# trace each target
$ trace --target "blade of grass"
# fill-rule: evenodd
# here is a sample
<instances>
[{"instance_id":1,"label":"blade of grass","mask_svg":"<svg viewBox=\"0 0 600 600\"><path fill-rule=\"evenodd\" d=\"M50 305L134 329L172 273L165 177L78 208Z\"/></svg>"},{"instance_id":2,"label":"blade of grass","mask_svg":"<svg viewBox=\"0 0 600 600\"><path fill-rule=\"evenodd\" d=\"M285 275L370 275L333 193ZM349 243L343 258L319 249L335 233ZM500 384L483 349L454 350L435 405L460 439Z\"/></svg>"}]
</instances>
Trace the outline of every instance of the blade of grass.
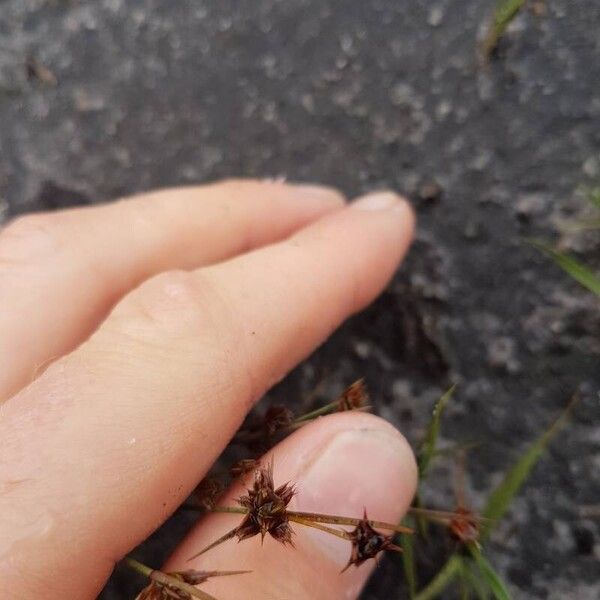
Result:
<instances>
[{"instance_id":1,"label":"blade of grass","mask_svg":"<svg viewBox=\"0 0 600 600\"><path fill-rule=\"evenodd\" d=\"M419 471L419 482L423 479L433 458L437 455L437 440L441 425L441 417L444 409L447 403L451 398L456 387L456 383L444 393L438 400L433 408L432 415L426 430L424 438L417 452L417 459ZM422 515L416 514L416 520L419 532L426 540L428 536L428 524L426 520ZM421 503L418 491L414 501L416 507L420 507Z\"/></svg>"},{"instance_id":2,"label":"blade of grass","mask_svg":"<svg viewBox=\"0 0 600 600\"><path fill-rule=\"evenodd\" d=\"M478 599L479 600L489 600L489 589L481 578L481 574L472 561L465 561L464 565L463 574L464 578L468 581L472 589L475 593Z\"/></svg>"},{"instance_id":3,"label":"blade of grass","mask_svg":"<svg viewBox=\"0 0 600 600\"><path fill-rule=\"evenodd\" d=\"M542 434L536 440L507 472L501 482L490 495L482 514L487 520L482 523L480 538L484 539L495 525L506 513L513 499L517 494L533 468L542 455L551 440L565 423L578 397L574 395L567 407L555 422Z\"/></svg>"},{"instance_id":4,"label":"blade of grass","mask_svg":"<svg viewBox=\"0 0 600 600\"><path fill-rule=\"evenodd\" d=\"M471 596L471 589L469 585L468 580L462 575L464 568L459 578L460 588L460 600L470 600Z\"/></svg>"},{"instance_id":5,"label":"blade of grass","mask_svg":"<svg viewBox=\"0 0 600 600\"><path fill-rule=\"evenodd\" d=\"M496 571L486 558L482 554L478 546L474 544L469 544L469 549L482 575L489 586L493 595L496 600L511 600L511 596L502 580Z\"/></svg>"},{"instance_id":6,"label":"blade of grass","mask_svg":"<svg viewBox=\"0 0 600 600\"><path fill-rule=\"evenodd\" d=\"M403 551L402 555L403 567L410 600L415 598L418 585L417 580L414 551L413 536L405 533L402 533L400 538ZM410 527L412 526L411 519L405 519L402 524Z\"/></svg>"},{"instance_id":7,"label":"blade of grass","mask_svg":"<svg viewBox=\"0 0 600 600\"><path fill-rule=\"evenodd\" d=\"M509 24L516 16L525 4L526 0L499 0L485 38L483 42L483 53L485 58L488 58L497 46L499 41Z\"/></svg>"},{"instance_id":8,"label":"blade of grass","mask_svg":"<svg viewBox=\"0 0 600 600\"><path fill-rule=\"evenodd\" d=\"M457 554L453 554L442 568L428 585L416 595L414 600L434 600L450 585L463 569L463 559Z\"/></svg>"},{"instance_id":9,"label":"blade of grass","mask_svg":"<svg viewBox=\"0 0 600 600\"><path fill-rule=\"evenodd\" d=\"M582 285L600 297L600 278L588 268L571 256L557 251L548 245L542 242L534 240L529 240L530 244L550 256L561 268Z\"/></svg>"},{"instance_id":10,"label":"blade of grass","mask_svg":"<svg viewBox=\"0 0 600 600\"><path fill-rule=\"evenodd\" d=\"M424 439L418 451L418 462L420 479L423 478L427 470L436 451L436 446L441 424L441 416L446 405L454 393L456 387L456 383L444 393L435 404L430 421L427 428Z\"/></svg>"},{"instance_id":11,"label":"blade of grass","mask_svg":"<svg viewBox=\"0 0 600 600\"><path fill-rule=\"evenodd\" d=\"M417 528L419 535L423 537L424 540L428 541L429 537L429 525L428 521L423 514L420 514L420 510L423 508L420 496L418 490L413 501L413 506L409 509L414 516L417 524Z\"/></svg>"}]
</instances>

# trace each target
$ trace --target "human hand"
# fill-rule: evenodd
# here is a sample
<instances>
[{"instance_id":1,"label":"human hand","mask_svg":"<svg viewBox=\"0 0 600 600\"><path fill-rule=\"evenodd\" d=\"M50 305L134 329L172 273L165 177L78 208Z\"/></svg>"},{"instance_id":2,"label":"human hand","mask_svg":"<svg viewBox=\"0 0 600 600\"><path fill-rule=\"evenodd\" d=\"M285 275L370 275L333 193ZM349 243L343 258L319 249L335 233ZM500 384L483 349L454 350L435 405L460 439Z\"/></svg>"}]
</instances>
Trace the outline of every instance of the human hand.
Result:
<instances>
[{"instance_id":1,"label":"human hand","mask_svg":"<svg viewBox=\"0 0 600 600\"><path fill-rule=\"evenodd\" d=\"M230 440L249 409L262 394L325 339L347 317L367 305L386 285L411 241L414 217L406 203L389 193L370 195L346 208L340 195L330 189L247 181L232 181L208 186L160 191L109 205L22 217L0 232L0 542L0 587L2 599L85 599L97 596L117 561L154 531L187 497ZM274 448L276 483L295 482L299 492L292 501L299 510L361 516L365 506L371 518L396 522L407 508L416 486L416 465L406 441L392 426L371 414L345 413L322 418L304 427ZM224 544L188 563L189 556L231 527L231 515L211 514L199 522L170 559L167 569L251 569L252 574L211 580L202 588L219 598L284 599L356 598L374 563L340 573L349 556L348 543L314 530L296 529L295 548L253 538L233 546ZM239 496L240 488L228 491L228 498Z\"/></svg>"}]
</instances>

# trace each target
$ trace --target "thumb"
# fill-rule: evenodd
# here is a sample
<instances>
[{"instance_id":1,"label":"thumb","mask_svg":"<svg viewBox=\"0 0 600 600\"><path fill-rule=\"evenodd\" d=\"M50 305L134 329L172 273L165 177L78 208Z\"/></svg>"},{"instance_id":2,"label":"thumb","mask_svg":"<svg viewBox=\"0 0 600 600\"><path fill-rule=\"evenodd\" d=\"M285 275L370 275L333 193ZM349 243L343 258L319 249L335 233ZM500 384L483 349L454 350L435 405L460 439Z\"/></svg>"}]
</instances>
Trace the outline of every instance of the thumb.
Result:
<instances>
[{"instance_id":1,"label":"thumb","mask_svg":"<svg viewBox=\"0 0 600 600\"><path fill-rule=\"evenodd\" d=\"M289 505L289 509L361 518L365 508L370 519L397 523L407 510L416 489L417 471L412 451L403 436L388 423L377 417L361 413L344 413L322 418L304 427L275 447L261 462L265 464L273 458L275 487L287 482L296 484L297 493ZM282 544L268 535L261 546L260 534L238 543L234 539L226 542L190 561L190 557L240 523L243 517L239 515L213 513L202 519L177 550L165 569L169 571L190 569L209 570L251 570L249 574L209 580L201 589L223 600L233 600L240 598L289 600L356 599L376 564L373 559L340 573L350 559L351 543L321 531L293 523L293 546ZM240 484L234 484L220 504L232 507L245 488Z\"/></svg>"}]
</instances>

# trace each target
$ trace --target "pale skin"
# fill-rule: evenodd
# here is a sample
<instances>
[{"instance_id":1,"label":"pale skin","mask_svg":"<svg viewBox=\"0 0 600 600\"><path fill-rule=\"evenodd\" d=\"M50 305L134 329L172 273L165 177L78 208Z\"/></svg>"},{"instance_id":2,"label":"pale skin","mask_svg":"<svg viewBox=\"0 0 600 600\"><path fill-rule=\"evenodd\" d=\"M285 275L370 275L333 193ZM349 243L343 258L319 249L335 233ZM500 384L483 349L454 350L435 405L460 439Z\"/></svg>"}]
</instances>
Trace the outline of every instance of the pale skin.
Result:
<instances>
[{"instance_id":1,"label":"pale skin","mask_svg":"<svg viewBox=\"0 0 600 600\"><path fill-rule=\"evenodd\" d=\"M349 204L333 189L280 183L236 180L198 187L163 190L107 205L22 217L0 231L0 580L2 599L92 599L98 595L117 561L137 546L184 501L236 431L248 411L270 387L322 343L339 324L374 300L392 277L413 238L414 216L406 202L388 191L370 195ZM365 506L370 518L396 523L408 508L416 486L416 464L407 442L391 425L369 414L346 413L322 418L302 428L273 449L275 484L293 481L299 486L294 509L360 517ZM295 548L283 547L272 539L231 541L189 562L190 556L239 522L236 515L213 514L200 520L175 552L164 569L251 570L250 574L211 580L202 588L222 600L245 598L289 600L356 599L374 566L374 560L339 575L351 552L347 542L295 525ZM243 488L228 491L229 505Z\"/></svg>"}]
</instances>

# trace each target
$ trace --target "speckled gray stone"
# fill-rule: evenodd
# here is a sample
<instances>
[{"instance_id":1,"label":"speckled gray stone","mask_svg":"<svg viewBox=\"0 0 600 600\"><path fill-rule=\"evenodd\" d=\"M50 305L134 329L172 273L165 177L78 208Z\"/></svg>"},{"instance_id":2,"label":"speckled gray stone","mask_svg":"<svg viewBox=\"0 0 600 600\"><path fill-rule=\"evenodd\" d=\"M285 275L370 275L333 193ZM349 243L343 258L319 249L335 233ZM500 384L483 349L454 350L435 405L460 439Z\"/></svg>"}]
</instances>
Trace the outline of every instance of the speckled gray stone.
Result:
<instances>
[{"instance_id":1,"label":"speckled gray stone","mask_svg":"<svg viewBox=\"0 0 600 600\"><path fill-rule=\"evenodd\" d=\"M599 302L522 241L529 236L556 240L596 267L600 264L598 235L566 233L560 224L586 213L585 199L575 189L600 177L600 6L596 0L553 0L542 17L525 10L510 27L501 45L501 56L486 67L479 66L475 50L494 1L442 0L403 2L388 0L71 0L0 0L0 220L22 212L99 201L154 187L211 180L228 176L282 177L338 185L351 196L378 187L394 188L416 197L421 185L435 180L444 192L436 202L417 201L419 232L410 258L386 294L370 310L352 320L270 395L281 400L305 397L324 371L329 374L325 391L331 394L359 376L366 376L378 411L401 427L412 441L419 438L435 397L453 381L461 383L444 422L444 441L483 441L470 459L469 496L476 506L527 442L547 426L577 388L583 396L571 424L536 471L488 550L491 559L507 579L516 598L588 599L600 597L598 521L581 515L600 498L599 414L600 318ZM404 597L400 561L387 559L363 596L369 600ZM191 523L189 515L178 515L141 550L147 559L157 564ZM440 465L427 493L427 501L444 508L450 505L449 465ZM103 594L105 600L132 597L136 584L127 573L117 572ZM56 86L32 69L37 63L56 77ZM432 561L441 559L445 541L432 548Z\"/></svg>"}]
</instances>

